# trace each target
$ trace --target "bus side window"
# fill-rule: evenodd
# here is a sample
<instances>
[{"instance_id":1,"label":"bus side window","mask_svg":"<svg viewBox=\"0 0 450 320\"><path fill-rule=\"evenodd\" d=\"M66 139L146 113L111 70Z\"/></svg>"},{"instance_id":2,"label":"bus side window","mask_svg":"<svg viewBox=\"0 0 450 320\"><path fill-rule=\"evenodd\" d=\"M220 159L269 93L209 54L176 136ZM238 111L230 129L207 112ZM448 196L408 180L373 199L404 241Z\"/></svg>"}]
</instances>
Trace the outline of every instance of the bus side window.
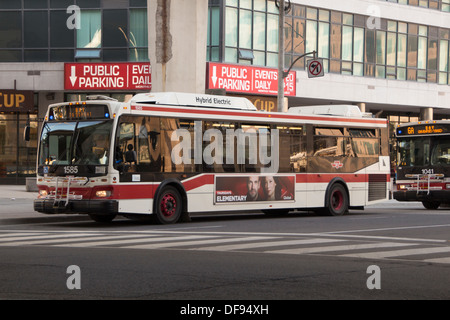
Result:
<instances>
[{"instance_id":1,"label":"bus side window","mask_svg":"<svg viewBox=\"0 0 450 320\"><path fill-rule=\"evenodd\" d=\"M134 145L135 130L135 123L131 122L132 118L124 116L121 123L120 122L115 149L115 168L122 172L127 171L128 167L124 161L127 162L125 157L128 150L127 147L129 145Z\"/></svg>"},{"instance_id":2,"label":"bus side window","mask_svg":"<svg viewBox=\"0 0 450 320\"><path fill-rule=\"evenodd\" d=\"M148 133L148 137L149 141L148 145L149 151L149 172L161 172L161 132L160 123L161 119L158 117L146 117L146 126Z\"/></svg>"}]
</instances>

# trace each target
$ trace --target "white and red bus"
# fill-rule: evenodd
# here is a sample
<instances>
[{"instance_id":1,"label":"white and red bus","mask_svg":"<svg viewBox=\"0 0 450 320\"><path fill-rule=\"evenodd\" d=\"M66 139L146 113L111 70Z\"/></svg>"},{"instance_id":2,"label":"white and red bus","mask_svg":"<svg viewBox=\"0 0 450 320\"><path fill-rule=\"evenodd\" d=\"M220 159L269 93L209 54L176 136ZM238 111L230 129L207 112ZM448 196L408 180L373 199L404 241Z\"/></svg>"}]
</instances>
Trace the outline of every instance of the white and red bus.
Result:
<instances>
[{"instance_id":1,"label":"white and red bus","mask_svg":"<svg viewBox=\"0 0 450 320\"><path fill-rule=\"evenodd\" d=\"M33 204L36 211L49 214L87 213L94 221L108 222L118 215L130 217L154 217L159 223L175 223L181 219L188 220L191 213L259 210L268 213L286 213L292 210L312 210L331 215L341 215L353 208L361 209L365 206L389 198L390 170L387 121L362 114L356 106L295 107L284 113L259 112L246 98L177 93L137 94L127 103L101 99L50 105L46 116L39 145L37 182L40 196Z\"/></svg>"},{"instance_id":2,"label":"white and red bus","mask_svg":"<svg viewBox=\"0 0 450 320\"><path fill-rule=\"evenodd\" d=\"M441 205L450 206L450 121L446 120L440 120L438 121L424 121L399 125L396 130L397 144L398 149L397 158L397 180L396 184L397 188L393 194L395 199L399 201L418 201L422 202L423 206L428 209L438 209Z\"/></svg>"}]
</instances>

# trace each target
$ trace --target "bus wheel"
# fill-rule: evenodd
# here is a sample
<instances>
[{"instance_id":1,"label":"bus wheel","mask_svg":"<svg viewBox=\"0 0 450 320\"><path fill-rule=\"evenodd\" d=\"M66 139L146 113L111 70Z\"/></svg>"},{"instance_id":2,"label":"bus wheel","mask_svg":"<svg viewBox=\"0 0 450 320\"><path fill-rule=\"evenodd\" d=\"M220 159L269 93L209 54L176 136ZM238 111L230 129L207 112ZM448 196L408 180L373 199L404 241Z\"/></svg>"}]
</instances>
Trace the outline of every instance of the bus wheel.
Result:
<instances>
[{"instance_id":1,"label":"bus wheel","mask_svg":"<svg viewBox=\"0 0 450 320\"><path fill-rule=\"evenodd\" d=\"M176 188L169 186L161 191L157 199L155 216L156 215L157 222L164 224L169 224L176 223L180 219L182 211L182 199L179 193Z\"/></svg>"},{"instance_id":2,"label":"bus wheel","mask_svg":"<svg viewBox=\"0 0 450 320\"><path fill-rule=\"evenodd\" d=\"M423 201L422 203L425 208L431 210L437 210L440 206L441 204L439 202L429 201Z\"/></svg>"},{"instance_id":3,"label":"bus wheel","mask_svg":"<svg viewBox=\"0 0 450 320\"><path fill-rule=\"evenodd\" d=\"M344 213L348 211L349 202L347 193L343 185L337 183L332 186L327 194L327 198L326 200L327 206L324 210L324 214L332 216L340 216L344 214Z\"/></svg>"},{"instance_id":4,"label":"bus wheel","mask_svg":"<svg viewBox=\"0 0 450 320\"><path fill-rule=\"evenodd\" d=\"M108 223L115 219L116 215L103 215L93 214L89 214L90 218L96 222L103 223Z\"/></svg>"}]
</instances>

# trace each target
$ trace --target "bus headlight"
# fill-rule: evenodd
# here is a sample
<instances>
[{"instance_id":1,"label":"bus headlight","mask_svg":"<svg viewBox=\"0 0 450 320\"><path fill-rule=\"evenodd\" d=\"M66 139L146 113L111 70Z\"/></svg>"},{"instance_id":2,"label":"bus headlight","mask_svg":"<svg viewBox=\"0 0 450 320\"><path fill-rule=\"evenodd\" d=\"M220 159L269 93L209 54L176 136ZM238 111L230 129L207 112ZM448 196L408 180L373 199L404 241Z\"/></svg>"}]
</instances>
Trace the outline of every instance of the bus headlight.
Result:
<instances>
[{"instance_id":1,"label":"bus headlight","mask_svg":"<svg viewBox=\"0 0 450 320\"><path fill-rule=\"evenodd\" d=\"M111 191L101 190L97 191L96 192L96 197L101 198L106 198L111 196Z\"/></svg>"},{"instance_id":2,"label":"bus headlight","mask_svg":"<svg viewBox=\"0 0 450 320\"><path fill-rule=\"evenodd\" d=\"M46 190L41 190L43 189L39 190L39 198L46 198L48 195L48 191Z\"/></svg>"},{"instance_id":3,"label":"bus headlight","mask_svg":"<svg viewBox=\"0 0 450 320\"><path fill-rule=\"evenodd\" d=\"M406 190L408 186L406 185L398 185L398 190Z\"/></svg>"}]
</instances>

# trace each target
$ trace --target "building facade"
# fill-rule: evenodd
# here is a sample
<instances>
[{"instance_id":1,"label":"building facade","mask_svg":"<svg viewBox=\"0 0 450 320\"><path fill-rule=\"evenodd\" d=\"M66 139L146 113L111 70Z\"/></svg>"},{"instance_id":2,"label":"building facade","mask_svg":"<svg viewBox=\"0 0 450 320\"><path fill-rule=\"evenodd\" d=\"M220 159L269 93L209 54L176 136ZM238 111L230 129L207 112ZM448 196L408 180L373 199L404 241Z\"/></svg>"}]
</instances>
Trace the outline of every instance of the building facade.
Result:
<instances>
[{"instance_id":1,"label":"building facade","mask_svg":"<svg viewBox=\"0 0 450 320\"><path fill-rule=\"evenodd\" d=\"M84 91L81 87L67 88L66 81L70 74L65 73L65 64L71 63L83 66L107 63L117 63L124 64L149 62L148 53L148 43L147 0L0 0L0 184L23 184L26 177L35 177L38 134L40 125L49 104L83 99L89 94L100 94L123 100L128 95L136 93L135 89L121 88L112 90L93 85ZM23 131L28 122L31 126L31 140L27 143L23 138Z\"/></svg>"}]
</instances>

